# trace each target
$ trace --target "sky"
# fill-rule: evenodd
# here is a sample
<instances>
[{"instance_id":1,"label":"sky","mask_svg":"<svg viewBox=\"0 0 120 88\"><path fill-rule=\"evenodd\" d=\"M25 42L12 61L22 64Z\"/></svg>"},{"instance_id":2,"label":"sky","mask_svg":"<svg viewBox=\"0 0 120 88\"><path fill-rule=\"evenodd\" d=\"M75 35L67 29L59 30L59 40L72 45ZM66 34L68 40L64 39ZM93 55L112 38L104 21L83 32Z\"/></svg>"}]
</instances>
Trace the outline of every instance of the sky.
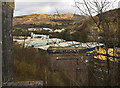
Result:
<instances>
[{"instance_id":1,"label":"sky","mask_svg":"<svg viewBox=\"0 0 120 88\"><path fill-rule=\"evenodd\" d=\"M15 0L15 5L14 16L18 16L27 15L35 13L46 14L56 14L57 12L60 13L69 13L76 14L80 14L80 12L75 6L74 0ZM112 9L118 8L118 3L120 0L108 0L110 1L114 2L113 3L110 8L111 9ZM80 1L82 0L78 0L76 1ZM79 8L83 8L82 6Z\"/></svg>"}]
</instances>

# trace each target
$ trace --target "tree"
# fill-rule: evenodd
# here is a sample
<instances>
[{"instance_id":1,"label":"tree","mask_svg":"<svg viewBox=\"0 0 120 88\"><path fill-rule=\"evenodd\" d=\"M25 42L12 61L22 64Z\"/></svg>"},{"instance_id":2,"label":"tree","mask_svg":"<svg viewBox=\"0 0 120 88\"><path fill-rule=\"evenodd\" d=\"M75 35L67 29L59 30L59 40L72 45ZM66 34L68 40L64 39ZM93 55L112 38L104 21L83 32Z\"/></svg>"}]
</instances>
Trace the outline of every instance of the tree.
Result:
<instances>
[{"instance_id":1,"label":"tree","mask_svg":"<svg viewBox=\"0 0 120 88\"><path fill-rule=\"evenodd\" d=\"M112 4L113 3L108 0L82 0L82 2L78 2L74 0L75 4L75 5L79 10L82 15L83 15L83 14L87 16L93 20L93 22L96 26L100 32L100 33L104 35L105 36L101 36L103 37L103 41L105 46L106 56L105 54L107 61L107 76L106 78L107 86L110 86L111 85L110 81L111 83L110 78L110 63L109 54L108 52L110 43L114 44L113 45L112 47L113 49L113 53L115 50L115 48L117 44L116 45L117 41L117 38L119 42L119 35L116 39L116 33L113 34L114 38L114 41L110 41L110 38L112 38L111 33L111 29L114 29L113 25L111 25L111 20L106 16L105 16L104 12L108 10ZM97 40L95 41L99 43L99 41ZM114 30L118 30L117 28ZM114 56L113 59L115 59ZM113 54L115 55L114 52Z\"/></svg>"}]
</instances>

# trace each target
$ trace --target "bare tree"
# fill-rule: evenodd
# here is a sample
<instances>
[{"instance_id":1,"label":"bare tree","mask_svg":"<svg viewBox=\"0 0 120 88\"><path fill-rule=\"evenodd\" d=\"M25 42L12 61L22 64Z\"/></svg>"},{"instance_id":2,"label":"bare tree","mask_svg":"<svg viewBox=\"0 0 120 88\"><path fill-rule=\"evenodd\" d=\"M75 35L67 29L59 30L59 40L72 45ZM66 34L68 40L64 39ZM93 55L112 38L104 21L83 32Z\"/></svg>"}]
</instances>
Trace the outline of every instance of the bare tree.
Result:
<instances>
[{"instance_id":1,"label":"bare tree","mask_svg":"<svg viewBox=\"0 0 120 88\"><path fill-rule=\"evenodd\" d=\"M113 53L114 51L116 46L115 42L116 44L117 39L114 37L116 37L115 35L117 34L113 34L114 36L113 43L111 40L110 42L110 38L112 38L111 34L110 33L111 30L110 29L114 27L112 25L111 27L110 20L109 21L108 17L105 17L104 12L110 9L111 6L113 2L111 2L108 0L82 0L82 2L78 2L75 0L74 0L75 4L75 5L79 10L82 15L85 15L92 19L94 24L97 26L100 32L100 34L103 34L104 35L103 38L104 43L105 47L106 54L105 54L107 61L107 76L106 81L107 79L107 85L111 86L110 85L110 61L109 57L111 57L109 54L108 49L109 51L109 47L111 41L112 42L113 46L112 45L113 49ZM99 43L99 41L97 40L95 41ZM115 59L114 55L112 58Z\"/></svg>"}]
</instances>

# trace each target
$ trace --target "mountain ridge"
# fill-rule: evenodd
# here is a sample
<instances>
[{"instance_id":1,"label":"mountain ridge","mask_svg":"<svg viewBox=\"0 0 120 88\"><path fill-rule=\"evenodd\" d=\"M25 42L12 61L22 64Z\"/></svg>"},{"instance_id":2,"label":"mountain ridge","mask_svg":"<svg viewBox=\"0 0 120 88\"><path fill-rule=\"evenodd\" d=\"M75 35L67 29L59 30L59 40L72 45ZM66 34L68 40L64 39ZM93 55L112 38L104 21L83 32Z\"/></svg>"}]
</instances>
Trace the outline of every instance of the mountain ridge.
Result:
<instances>
[{"instance_id":1,"label":"mountain ridge","mask_svg":"<svg viewBox=\"0 0 120 88\"><path fill-rule=\"evenodd\" d=\"M63 21L67 22L71 22L70 21L72 22L77 20L81 20L85 18L85 16L73 14L52 14L54 15L48 14L41 14L37 13L36 15L36 13L34 14L27 15L21 16L17 16L13 18L13 25L28 24L26 25L30 24L34 24L38 25L42 23L54 25L56 24L59 25L63 25L61 24L65 22Z\"/></svg>"}]
</instances>

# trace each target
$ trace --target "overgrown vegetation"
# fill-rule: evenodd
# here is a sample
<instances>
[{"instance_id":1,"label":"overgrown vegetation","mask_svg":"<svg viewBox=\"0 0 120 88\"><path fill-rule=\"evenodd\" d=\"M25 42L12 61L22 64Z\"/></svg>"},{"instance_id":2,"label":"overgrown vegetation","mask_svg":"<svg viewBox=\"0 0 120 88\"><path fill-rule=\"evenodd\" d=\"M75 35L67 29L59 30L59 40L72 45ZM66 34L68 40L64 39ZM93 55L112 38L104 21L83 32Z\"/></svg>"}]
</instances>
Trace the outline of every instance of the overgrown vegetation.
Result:
<instances>
[{"instance_id":1,"label":"overgrown vegetation","mask_svg":"<svg viewBox=\"0 0 120 88\"><path fill-rule=\"evenodd\" d=\"M91 17L89 17L80 21L76 22L73 23L73 27L72 28L78 32L81 30L86 30L89 34L90 36L91 34L93 29L97 28L97 29L101 29L102 31L101 31L99 30L98 32L98 36L101 37L101 38L96 41L98 41L104 43L105 43L104 38L105 40L105 33L103 31L104 31L107 31L107 34L109 35L108 41L109 47L113 47L113 46L115 42L116 46L120 46L116 43L118 43L116 39L120 40L119 39L119 30L118 26L120 25L119 21L119 17L118 19L120 12L119 14L120 10L119 8L117 9L112 10L102 13L103 14L99 14L95 16L93 16L93 20ZM99 16L102 16L101 20L102 19L104 19L106 22L105 22L104 22L103 26L104 24L104 30L102 27L102 24L99 24ZM107 22L108 23L109 27L109 31L108 32L107 29L107 24L105 23ZM97 22L98 25L97 26L95 22ZM100 28L96 27L99 25ZM90 37L93 38L93 36Z\"/></svg>"},{"instance_id":2,"label":"overgrown vegetation","mask_svg":"<svg viewBox=\"0 0 120 88\"><path fill-rule=\"evenodd\" d=\"M53 72L49 62L50 62L48 54L44 51L41 51L37 52L33 49L26 49L20 48L17 46L14 47L15 53L14 59L15 61L15 80L42 80L45 82L47 81L49 83L46 85L59 86L64 86L68 84L64 83L69 80L63 76L65 74L61 72ZM72 40L82 42L95 41L95 40L92 35L91 37L90 35L93 29L98 26L94 22L91 18L87 18L81 21L75 22L74 22L72 26L70 24L67 28L66 26L66 31L59 33L50 33L46 31L35 32L41 34L47 34L51 36L49 37L61 38L67 40ZM97 65L94 69L96 62L94 62L95 64L92 63L93 66L89 67L93 69L92 70L90 74L89 73L88 84L86 82L86 85L90 85L91 86L95 85L93 81L96 81L96 85L102 85L106 86L110 85L114 86L119 85L119 79L117 79L117 76L119 73L118 69L119 63L113 62L111 63L108 58L109 63L109 65L107 61L104 68L106 68L101 70L102 65L100 68ZM120 21L117 18L117 13L120 9L117 9L115 10L103 13L102 15L103 19L102 17L103 20L105 16L105 20L106 21L108 21L109 25L109 31L106 30L107 28L106 24L103 24L107 22L102 21L101 20L102 24L103 25L99 24L100 28L105 32L98 32L98 36L103 37L99 39L98 38L97 42L101 42L108 46L106 47L108 48L112 46L113 48L113 45L118 47L119 45L116 41L115 43L115 39L118 40L120 39L117 32L118 30L118 24L116 24ZM99 23L99 18L97 17L102 14L97 15L97 16L93 17L96 22ZM93 73L98 74L97 77L97 79L95 78ZM22 33L20 31L17 33L16 31L16 34L18 34ZM97 64L99 64L100 61L99 60ZM94 70L99 70L95 72ZM108 55L108 54L109 53L105 54ZM107 39L106 37L107 34ZM93 75L93 80L92 78ZM52 25L51 27L53 27ZM108 36L109 34L109 38ZM107 57L109 56L105 56ZM98 73L99 71L99 75ZM45 84L47 83L43 83ZM118 35L115 35L116 34ZM108 44L105 44L106 43ZM106 50L107 52L107 49ZM114 53L113 54L114 56ZM107 66L108 65L110 66ZM47 79L46 78L47 76Z\"/></svg>"},{"instance_id":3,"label":"overgrown vegetation","mask_svg":"<svg viewBox=\"0 0 120 88\"><path fill-rule=\"evenodd\" d=\"M51 65L50 67L50 62L49 58L50 59L47 53L46 52L41 50L42 51L37 51L34 49L33 48L29 49L25 48L21 48L17 45L14 45L14 81L40 81L40 80L44 82L44 86L66 86L69 84L65 84L65 81L69 79L65 78L63 73L61 72L52 72ZM47 85L46 83L47 80Z\"/></svg>"}]
</instances>

